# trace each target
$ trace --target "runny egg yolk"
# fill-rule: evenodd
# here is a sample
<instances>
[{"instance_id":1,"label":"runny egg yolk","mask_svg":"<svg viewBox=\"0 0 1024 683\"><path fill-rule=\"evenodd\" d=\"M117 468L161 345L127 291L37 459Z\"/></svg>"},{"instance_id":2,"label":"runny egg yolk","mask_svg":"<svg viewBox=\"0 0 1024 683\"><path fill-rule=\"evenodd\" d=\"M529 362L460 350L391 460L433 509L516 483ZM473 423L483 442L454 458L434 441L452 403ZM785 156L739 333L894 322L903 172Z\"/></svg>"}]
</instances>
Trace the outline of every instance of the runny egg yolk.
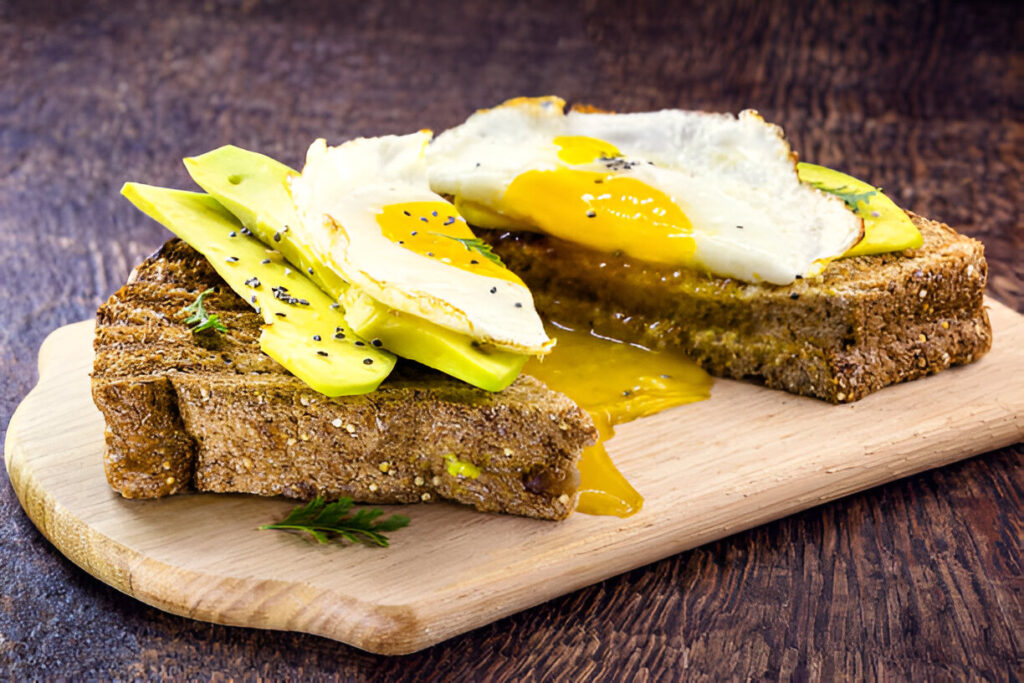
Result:
<instances>
[{"instance_id":1,"label":"runny egg yolk","mask_svg":"<svg viewBox=\"0 0 1024 683\"><path fill-rule=\"evenodd\" d=\"M578 511L587 514L627 517L641 510L643 498L617 469L603 444L614 435L614 426L675 406L706 399L710 396L711 378L699 366L679 354L653 351L597 336L589 332L559 325L547 332L558 339L557 347L543 360L531 359L523 370L546 383L549 387L566 394L591 415L599 431L599 443L585 449L578 466L581 478Z\"/></svg>"},{"instance_id":2,"label":"runny egg yolk","mask_svg":"<svg viewBox=\"0 0 1024 683\"><path fill-rule=\"evenodd\" d=\"M480 275L523 284L520 278L503 266L487 245L475 237L463 218L459 216L453 205L443 201L421 201L400 203L384 206L377 216L377 222L386 238L405 248L423 256L436 259L442 263Z\"/></svg>"},{"instance_id":3,"label":"runny egg yolk","mask_svg":"<svg viewBox=\"0 0 1024 683\"><path fill-rule=\"evenodd\" d=\"M520 222L534 225L547 233L606 252L621 251L639 259L655 263L694 264L695 245L691 222L677 204L662 191L634 177L616 175L616 171L627 170L639 162L624 160L614 146L601 140L583 136L556 137L559 159L567 165L551 170L535 170L524 172L512 180L495 210ZM595 163L606 166L604 171L581 170L570 166Z\"/></svg>"}]
</instances>

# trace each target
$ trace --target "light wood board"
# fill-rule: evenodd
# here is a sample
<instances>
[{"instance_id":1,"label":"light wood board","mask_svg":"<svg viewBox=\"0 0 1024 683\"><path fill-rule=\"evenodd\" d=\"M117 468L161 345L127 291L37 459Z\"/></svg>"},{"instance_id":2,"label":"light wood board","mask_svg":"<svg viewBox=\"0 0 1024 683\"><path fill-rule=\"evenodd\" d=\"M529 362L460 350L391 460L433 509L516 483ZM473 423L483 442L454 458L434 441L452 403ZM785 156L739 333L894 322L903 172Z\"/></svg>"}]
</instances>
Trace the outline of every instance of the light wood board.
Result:
<instances>
[{"instance_id":1,"label":"light wood board","mask_svg":"<svg viewBox=\"0 0 1024 683\"><path fill-rule=\"evenodd\" d=\"M409 653L632 568L872 486L1021 441L1024 434L1024 317L997 303L989 302L995 341L992 351L977 363L881 391L854 404L835 406L743 383L717 379L709 401L681 407L620 427L608 448L624 473L647 498L643 511L628 519L579 515L558 523L482 514L453 505L394 506L412 518L411 527L393 533L391 548L317 546L291 534L256 531L258 525L281 518L295 502L238 495L195 494L150 501L126 501L108 488L102 468L103 422L89 395L92 322L59 328L44 342L39 359L40 381L11 418L4 457L15 490L31 519L62 553L97 578L151 605L180 615L231 625L300 631L327 636L379 654Z\"/></svg>"}]
</instances>

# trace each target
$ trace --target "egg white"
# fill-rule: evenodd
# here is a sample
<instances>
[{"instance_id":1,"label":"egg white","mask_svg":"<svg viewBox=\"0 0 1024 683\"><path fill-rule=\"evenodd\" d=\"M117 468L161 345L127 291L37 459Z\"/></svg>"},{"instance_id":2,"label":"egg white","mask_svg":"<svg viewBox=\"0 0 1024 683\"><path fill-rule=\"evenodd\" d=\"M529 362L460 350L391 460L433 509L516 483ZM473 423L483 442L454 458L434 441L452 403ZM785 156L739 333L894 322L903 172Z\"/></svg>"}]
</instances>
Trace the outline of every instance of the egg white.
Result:
<instances>
[{"instance_id":1,"label":"egg white","mask_svg":"<svg viewBox=\"0 0 1024 683\"><path fill-rule=\"evenodd\" d=\"M527 227L502 200L510 184L525 172L565 167L554 139L566 136L584 136L608 142L616 147L630 167L611 171L615 175L635 178L666 194L691 221L695 265L721 276L782 285L817 273L832 259L841 255L861 238L864 223L839 199L798 181L795 156L778 127L767 123L753 110L736 115L674 110L629 114L564 112L564 101L556 97L522 98L472 115L465 123L441 134L427 147L427 172L432 190L506 214L507 224L487 226L517 229ZM579 170L606 171L608 166L595 162L572 165Z\"/></svg>"},{"instance_id":2,"label":"egg white","mask_svg":"<svg viewBox=\"0 0 1024 683\"><path fill-rule=\"evenodd\" d=\"M528 289L518 282L473 273L411 251L386 237L376 219L383 207L399 203L443 201L427 184L423 152L432 135L427 130L409 135L353 140L337 147L329 147L322 138L310 146L302 173L291 179L291 193L301 221L294 228L319 257L359 291L396 310L425 319L501 348L522 353L538 354L547 352L554 343L547 337Z\"/></svg>"}]
</instances>

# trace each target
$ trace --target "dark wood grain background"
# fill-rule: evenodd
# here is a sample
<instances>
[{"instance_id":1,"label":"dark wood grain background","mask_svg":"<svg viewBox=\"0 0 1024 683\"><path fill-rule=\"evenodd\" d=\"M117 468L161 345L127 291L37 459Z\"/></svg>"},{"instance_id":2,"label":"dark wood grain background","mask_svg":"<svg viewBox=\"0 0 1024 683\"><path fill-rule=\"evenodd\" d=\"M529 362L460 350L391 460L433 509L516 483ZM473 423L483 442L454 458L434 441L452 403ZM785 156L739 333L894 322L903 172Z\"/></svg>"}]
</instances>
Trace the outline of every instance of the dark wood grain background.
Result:
<instances>
[{"instance_id":1,"label":"dark wood grain background","mask_svg":"<svg viewBox=\"0 0 1024 683\"><path fill-rule=\"evenodd\" d=\"M117 196L125 179L189 188L181 158L230 142L297 164L313 137L344 138L452 126L473 110L520 94L552 94L621 111L674 107L730 111L751 107L783 126L803 158L839 167L881 185L905 206L984 240L991 267L990 294L1024 311L1021 178L1024 173L1024 23L1019 3L714 1L688 4L609 2L217 2L161 3L0 1L0 425L36 381L35 354L46 333L61 325L90 317L134 265L168 236ZM608 679L612 680L897 678L919 680L1012 679L1024 669L1024 450L1018 445L833 503L617 577L411 656L388 659L316 637L209 625L161 613L112 590L63 559L28 522L6 480L0 486L0 672L11 677L334 677L365 679Z\"/></svg>"}]
</instances>

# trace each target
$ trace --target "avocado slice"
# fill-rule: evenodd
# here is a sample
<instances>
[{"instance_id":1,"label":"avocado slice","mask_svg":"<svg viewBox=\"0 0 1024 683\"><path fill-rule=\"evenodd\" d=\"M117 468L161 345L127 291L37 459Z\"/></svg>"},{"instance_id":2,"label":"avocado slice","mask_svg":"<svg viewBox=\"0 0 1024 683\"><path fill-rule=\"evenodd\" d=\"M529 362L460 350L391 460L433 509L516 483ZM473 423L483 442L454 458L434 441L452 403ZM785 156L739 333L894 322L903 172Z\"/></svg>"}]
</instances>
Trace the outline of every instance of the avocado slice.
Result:
<instances>
[{"instance_id":1,"label":"avocado slice","mask_svg":"<svg viewBox=\"0 0 1024 683\"><path fill-rule=\"evenodd\" d=\"M231 212L259 240L277 250L291 263L312 279L317 286L337 301L348 287L348 283L330 268L321 268L310 247L302 243L290 227L299 221L287 185L287 177L297 173L289 167L269 157L229 145L199 156L184 159L184 164L195 182Z\"/></svg>"},{"instance_id":2,"label":"avocado slice","mask_svg":"<svg viewBox=\"0 0 1024 683\"><path fill-rule=\"evenodd\" d=\"M500 391L510 385L519 375L529 356L482 345L465 335L452 332L433 323L392 309L353 287L343 298L346 320L356 333L403 357L410 358L488 391Z\"/></svg>"},{"instance_id":3,"label":"avocado slice","mask_svg":"<svg viewBox=\"0 0 1024 683\"><path fill-rule=\"evenodd\" d=\"M798 176L801 181L823 191L836 195L845 201L851 210L864 220L864 237L842 256L846 257L884 253L920 247L924 238L906 213L879 189L859 179L829 168L801 161L797 166Z\"/></svg>"},{"instance_id":4,"label":"avocado slice","mask_svg":"<svg viewBox=\"0 0 1024 683\"><path fill-rule=\"evenodd\" d=\"M313 389L330 397L373 392L390 372L396 361L395 356L366 343L349 329L339 307L307 277L297 271L278 251L270 249L256 238L243 233L240 222L210 195L126 182L121 193L144 213L162 224L202 254L235 292L251 304L265 321L260 338L261 349Z\"/></svg>"},{"instance_id":5,"label":"avocado slice","mask_svg":"<svg viewBox=\"0 0 1024 683\"><path fill-rule=\"evenodd\" d=\"M349 285L334 270L327 267L317 258L309 245L303 244L288 226L299 221L287 187L287 177L296 171L264 155L229 145L183 161L195 182L228 209L257 237L265 243L276 248L290 261L307 273L327 294L347 306L359 301L357 312L346 310L349 323L358 336L379 341L386 349L488 391L501 391L515 380L529 356L483 347L469 336L449 330L421 318L396 311L359 292L349 292Z\"/></svg>"}]
</instances>

